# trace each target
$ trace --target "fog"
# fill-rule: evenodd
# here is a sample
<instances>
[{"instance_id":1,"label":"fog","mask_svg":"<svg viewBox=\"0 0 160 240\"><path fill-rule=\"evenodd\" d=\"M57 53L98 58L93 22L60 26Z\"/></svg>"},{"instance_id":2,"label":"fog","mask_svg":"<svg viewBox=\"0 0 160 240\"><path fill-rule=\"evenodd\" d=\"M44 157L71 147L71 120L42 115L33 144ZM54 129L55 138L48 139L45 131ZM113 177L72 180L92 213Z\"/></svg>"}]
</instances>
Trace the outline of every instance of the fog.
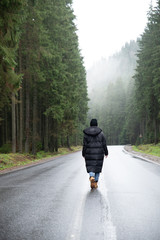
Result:
<instances>
[{"instance_id":1,"label":"fog","mask_svg":"<svg viewBox=\"0 0 160 240\"><path fill-rule=\"evenodd\" d=\"M106 92L107 88L110 83L114 83L118 80L121 79L124 84L125 88L127 88L129 83L133 76L135 71L136 65L136 58L137 60L136 54L138 47L137 42L135 41L130 41L130 43L126 43L122 48L121 51L115 54L107 59L102 59L93 65L87 72L87 76L88 92L90 100L98 103L100 98L102 103L103 97Z\"/></svg>"},{"instance_id":2,"label":"fog","mask_svg":"<svg viewBox=\"0 0 160 240\"><path fill-rule=\"evenodd\" d=\"M131 40L136 40L143 32L147 22L147 12L149 11L149 7L152 1L154 7L156 0L130 0L132 1L124 0L117 0L113 1L109 0L73 0L73 6L74 12L76 16L77 33L78 33L80 49L82 50L82 55L84 59L85 66L87 70L94 64L92 63L99 61L103 57L107 57L112 56L115 52L120 51L121 47L127 42Z\"/></svg>"},{"instance_id":3,"label":"fog","mask_svg":"<svg viewBox=\"0 0 160 240\"><path fill-rule=\"evenodd\" d=\"M88 91L90 102L89 100L89 105L88 120L92 118L97 118L100 126L103 130L107 137L108 144L126 144L128 140L126 136L125 124L126 116L128 115L127 111L131 111L130 110L129 106L134 87L134 81L133 77L135 73L137 62L137 55L138 45L137 41L131 41L125 44L120 51L107 59L102 59L95 64L87 72Z\"/></svg>"}]
</instances>

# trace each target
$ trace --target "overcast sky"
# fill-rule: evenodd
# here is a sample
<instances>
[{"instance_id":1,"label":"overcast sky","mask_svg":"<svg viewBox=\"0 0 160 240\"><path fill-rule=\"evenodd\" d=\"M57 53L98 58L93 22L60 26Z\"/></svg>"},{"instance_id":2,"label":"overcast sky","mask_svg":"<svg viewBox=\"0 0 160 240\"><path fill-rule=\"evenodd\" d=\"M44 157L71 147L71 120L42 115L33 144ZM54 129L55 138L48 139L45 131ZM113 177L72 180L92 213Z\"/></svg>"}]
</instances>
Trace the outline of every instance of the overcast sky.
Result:
<instances>
[{"instance_id":1,"label":"overcast sky","mask_svg":"<svg viewBox=\"0 0 160 240\"><path fill-rule=\"evenodd\" d=\"M76 24L78 29L79 43L82 55L84 59L86 70L97 61L102 58L106 58L112 55L116 52L120 50L123 45L131 40L136 40L143 32L147 22L147 14L151 0L73 0L73 5L74 13L77 17ZM152 0L154 7L156 0Z\"/></svg>"}]
</instances>

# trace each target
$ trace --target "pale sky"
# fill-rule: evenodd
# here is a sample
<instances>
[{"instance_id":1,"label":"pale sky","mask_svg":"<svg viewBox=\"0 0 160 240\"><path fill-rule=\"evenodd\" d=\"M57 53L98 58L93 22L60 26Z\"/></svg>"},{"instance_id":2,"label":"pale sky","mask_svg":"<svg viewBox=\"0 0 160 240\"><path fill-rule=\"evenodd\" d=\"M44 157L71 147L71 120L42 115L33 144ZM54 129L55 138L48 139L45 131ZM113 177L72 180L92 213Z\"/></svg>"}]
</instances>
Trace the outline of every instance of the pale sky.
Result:
<instances>
[{"instance_id":1,"label":"pale sky","mask_svg":"<svg viewBox=\"0 0 160 240\"><path fill-rule=\"evenodd\" d=\"M79 46L81 50L81 53L84 58L84 61L86 69L90 68L93 64L102 58L107 58L115 53L120 50L123 45L131 40L135 40L142 34L147 23L147 14L151 0L73 0L73 4L74 14L77 16L76 25L78 29L77 33L79 38ZM154 7L156 0L152 0Z\"/></svg>"}]
</instances>

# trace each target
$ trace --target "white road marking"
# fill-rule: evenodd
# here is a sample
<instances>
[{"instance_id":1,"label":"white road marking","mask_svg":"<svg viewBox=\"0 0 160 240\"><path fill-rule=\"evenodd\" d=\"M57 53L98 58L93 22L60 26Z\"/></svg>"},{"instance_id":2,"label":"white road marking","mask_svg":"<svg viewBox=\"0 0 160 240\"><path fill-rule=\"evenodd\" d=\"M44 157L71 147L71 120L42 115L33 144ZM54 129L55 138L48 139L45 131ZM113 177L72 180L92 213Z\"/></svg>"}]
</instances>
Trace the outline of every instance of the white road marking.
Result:
<instances>
[{"instance_id":1,"label":"white road marking","mask_svg":"<svg viewBox=\"0 0 160 240\"><path fill-rule=\"evenodd\" d=\"M80 199L79 200L78 208L76 210L76 215L74 217L74 221L72 225L72 232L68 235L66 240L80 240L80 239L82 224L83 217L85 204L86 200L86 195L84 194L82 194Z\"/></svg>"},{"instance_id":2,"label":"white road marking","mask_svg":"<svg viewBox=\"0 0 160 240\"><path fill-rule=\"evenodd\" d=\"M105 185L105 182L103 174L101 174L100 179L101 177L100 182L99 190L101 193L102 197L102 201L103 211L102 210L103 217L102 215L103 220L104 236L104 240L117 240L116 232L116 228L113 224L111 217L110 205L109 202L107 193L107 189Z\"/></svg>"}]
</instances>

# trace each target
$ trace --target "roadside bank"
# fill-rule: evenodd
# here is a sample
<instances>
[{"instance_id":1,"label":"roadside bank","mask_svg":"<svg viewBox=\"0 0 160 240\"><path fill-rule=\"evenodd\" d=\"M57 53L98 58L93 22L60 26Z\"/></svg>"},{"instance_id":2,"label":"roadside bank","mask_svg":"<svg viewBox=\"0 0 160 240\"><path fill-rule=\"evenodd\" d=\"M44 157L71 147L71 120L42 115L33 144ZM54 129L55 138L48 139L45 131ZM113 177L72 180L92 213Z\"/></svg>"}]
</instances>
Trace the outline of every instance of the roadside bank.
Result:
<instances>
[{"instance_id":1,"label":"roadside bank","mask_svg":"<svg viewBox=\"0 0 160 240\"><path fill-rule=\"evenodd\" d=\"M34 156L30 154L21 154L17 153L13 154L14 153L4 154L0 154L0 175L3 174L21 169L33 166L39 164L43 164L44 162L51 161L55 159L60 156L70 154L81 150L83 148L80 146L76 146L78 147L72 147L71 149L65 148L60 148L58 152L56 153L46 153L46 155L44 155L42 154L37 157Z\"/></svg>"},{"instance_id":2,"label":"roadside bank","mask_svg":"<svg viewBox=\"0 0 160 240\"><path fill-rule=\"evenodd\" d=\"M144 153L136 151L133 150L133 146L129 145L125 145L124 147L124 151L129 154L136 158L139 158L143 160L152 162L158 164L160 164L160 157L149 154Z\"/></svg>"}]
</instances>

